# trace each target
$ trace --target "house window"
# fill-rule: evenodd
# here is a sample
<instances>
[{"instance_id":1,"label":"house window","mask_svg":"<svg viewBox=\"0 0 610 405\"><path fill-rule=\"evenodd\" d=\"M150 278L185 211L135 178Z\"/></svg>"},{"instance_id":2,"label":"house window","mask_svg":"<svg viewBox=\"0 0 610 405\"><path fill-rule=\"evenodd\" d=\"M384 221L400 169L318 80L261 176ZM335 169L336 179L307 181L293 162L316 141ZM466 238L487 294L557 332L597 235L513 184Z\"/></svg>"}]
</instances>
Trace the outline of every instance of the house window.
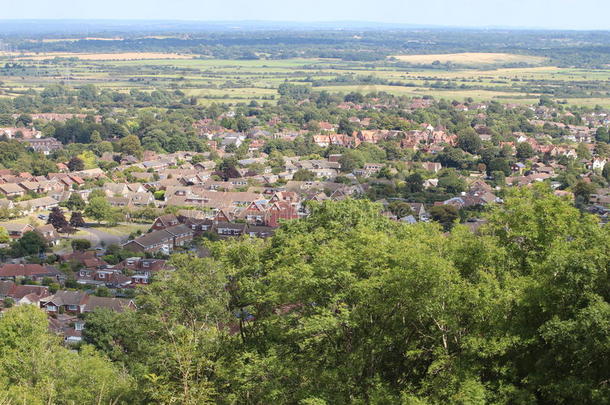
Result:
<instances>
[{"instance_id":1,"label":"house window","mask_svg":"<svg viewBox=\"0 0 610 405\"><path fill-rule=\"evenodd\" d=\"M46 307L47 311L49 311L53 312L57 311L57 307L55 305L49 304Z\"/></svg>"},{"instance_id":2,"label":"house window","mask_svg":"<svg viewBox=\"0 0 610 405\"><path fill-rule=\"evenodd\" d=\"M68 310L71 311L76 311L78 308L78 306L76 305L68 305Z\"/></svg>"}]
</instances>

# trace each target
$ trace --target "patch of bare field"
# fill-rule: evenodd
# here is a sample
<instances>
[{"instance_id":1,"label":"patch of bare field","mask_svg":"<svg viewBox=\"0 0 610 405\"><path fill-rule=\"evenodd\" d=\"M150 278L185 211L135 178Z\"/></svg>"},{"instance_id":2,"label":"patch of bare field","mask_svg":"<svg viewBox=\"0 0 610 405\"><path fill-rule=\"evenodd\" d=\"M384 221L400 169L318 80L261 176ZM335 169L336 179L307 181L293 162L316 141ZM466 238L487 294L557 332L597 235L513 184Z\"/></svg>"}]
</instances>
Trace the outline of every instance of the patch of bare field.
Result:
<instances>
[{"instance_id":1,"label":"patch of bare field","mask_svg":"<svg viewBox=\"0 0 610 405\"><path fill-rule=\"evenodd\" d=\"M394 57L399 61L417 64L430 64L436 62L445 63L464 64L468 65L475 64L491 64L518 63L522 62L527 63L542 63L547 59L543 57L502 53L456 53L452 54L438 54L416 55L395 55Z\"/></svg>"}]
</instances>

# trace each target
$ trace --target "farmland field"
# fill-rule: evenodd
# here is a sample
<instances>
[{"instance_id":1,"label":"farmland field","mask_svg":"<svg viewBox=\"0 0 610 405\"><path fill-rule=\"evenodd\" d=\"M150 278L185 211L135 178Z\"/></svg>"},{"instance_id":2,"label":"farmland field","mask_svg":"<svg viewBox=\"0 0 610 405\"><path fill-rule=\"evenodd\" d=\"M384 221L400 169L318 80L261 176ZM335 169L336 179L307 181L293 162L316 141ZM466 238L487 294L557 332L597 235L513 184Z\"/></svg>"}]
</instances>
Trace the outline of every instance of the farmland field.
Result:
<instances>
[{"instance_id":1,"label":"farmland field","mask_svg":"<svg viewBox=\"0 0 610 405\"><path fill-rule=\"evenodd\" d=\"M466 98L516 103L532 103L543 95L572 104L590 106L610 106L610 69L561 68L541 65L545 60L540 57L494 53L470 53L437 55L411 55L375 62L349 61L327 58L254 59L250 60L207 59L196 54L154 53L71 53L0 55L0 97L14 97L24 94L30 89L41 90L56 82L75 87L90 84L120 92L128 92L133 89L148 91L158 89L179 90L203 104L214 102L234 103L261 100L272 102L278 98L277 88L283 82L311 86L314 90L345 93L355 91L366 93L381 91L404 96L430 96L460 101ZM497 67L498 63L524 62L528 66L510 67ZM471 64L472 66L445 66L445 62ZM441 65L429 66L433 61L439 61Z\"/></svg>"},{"instance_id":2,"label":"farmland field","mask_svg":"<svg viewBox=\"0 0 610 405\"><path fill-rule=\"evenodd\" d=\"M457 53L453 54L436 54L414 55L399 55L393 56L399 61L417 64L430 64L435 62L444 63L452 63L462 65L482 65L506 63L521 63L540 64L546 62L546 58L542 57L502 53Z\"/></svg>"}]
</instances>

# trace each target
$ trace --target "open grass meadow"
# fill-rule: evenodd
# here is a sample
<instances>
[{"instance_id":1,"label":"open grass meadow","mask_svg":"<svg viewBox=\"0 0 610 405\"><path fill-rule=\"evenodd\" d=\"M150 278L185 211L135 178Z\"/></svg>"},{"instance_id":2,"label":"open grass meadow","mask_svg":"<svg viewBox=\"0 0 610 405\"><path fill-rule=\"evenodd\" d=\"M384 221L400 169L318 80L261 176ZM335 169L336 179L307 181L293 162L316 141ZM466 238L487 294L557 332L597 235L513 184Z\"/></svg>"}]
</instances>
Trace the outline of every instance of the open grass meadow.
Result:
<instances>
[{"instance_id":1,"label":"open grass meadow","mask_svg":"<svg viewBox=\"0 0 610 405\"><path fill-rule=\"evenodd\" d=\"M380 62L353 62L334 59L232 60L207 59L194 55L149 53L85 54L0 54L0 96L13 97L23 94L30 88L40 90L53 83L62 83L76 87L89 84L126 93L134 88L146 91L160 88L183 91L186 95L196 97L201 104L215 102L236 103L257 100L272 102L278 98L277 87L284 82L313 86L315 90L345 93L355 91L366 93L379 91L408 96L430 96L461 101L468 98L530 104L544 95L578 105L610 107L610 69L591 70L548 66L544 57L491 53L472 53L437 55L399 55ZM524 65L517 67L497 67L512 63Z\"/></svg>"}]
</instances>

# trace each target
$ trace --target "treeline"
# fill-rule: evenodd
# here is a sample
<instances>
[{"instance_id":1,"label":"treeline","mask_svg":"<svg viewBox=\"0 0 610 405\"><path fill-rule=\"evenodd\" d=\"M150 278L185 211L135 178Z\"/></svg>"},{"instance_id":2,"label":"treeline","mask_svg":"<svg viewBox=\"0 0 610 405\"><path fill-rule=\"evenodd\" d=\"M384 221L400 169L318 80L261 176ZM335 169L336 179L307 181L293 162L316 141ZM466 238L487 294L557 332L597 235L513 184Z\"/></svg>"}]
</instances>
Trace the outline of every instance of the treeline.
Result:
<instances>
[{"instance_id":1,"label":"treeline","mask_svg":"<svg viewBox=\"0 0 610 405\"><path fill-rule=\"evenodd\" d=\"M136 89L132 89L127 93L104 88L101 89L94 85L84 85L76 88L59 84L52 84L39 91L32 89L25 91L13 98L0 98L0 114L51 112L57 113L86 110L107 111L114 108L137 108L156 107L177 108L196 104L196 99L187 96L179 89L170 89L156 88L150 91L144 91Z\"/></svg>"},{"instance_id":2,"label":"treeline","mask_svg":"<svg viewBox=\"0 0 610 405\"><path fill-rule=\"evenodd\" d=\"M177 35L167 38L134 37L128 34L124 39L89 40L44 42L16 37L7 37L6 43L20 50L30 52L177 52L225 59L241 59L309 57L336 58L351 61L380 61L397 54L420 54L470 52L509 52L549 57L555 65L593 68L603 68L610 62L610 49L607 45L609 37L608 32L472 30L426 29L410 30L406 29L380 30L364 29L326 30L278 30L210 31L192 32L187 36Z\"/></svg>"}]
</instances>

